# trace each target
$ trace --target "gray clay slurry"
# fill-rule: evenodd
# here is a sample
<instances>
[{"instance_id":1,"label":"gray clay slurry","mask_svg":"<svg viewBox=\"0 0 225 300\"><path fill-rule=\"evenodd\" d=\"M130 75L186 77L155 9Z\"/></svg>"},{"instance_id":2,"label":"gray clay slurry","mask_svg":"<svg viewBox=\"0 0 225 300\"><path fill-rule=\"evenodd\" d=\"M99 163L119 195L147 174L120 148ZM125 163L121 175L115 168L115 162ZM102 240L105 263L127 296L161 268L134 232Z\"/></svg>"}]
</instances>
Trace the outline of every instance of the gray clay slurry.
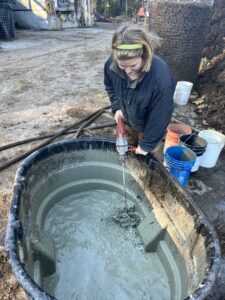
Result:
<instances>
[{"instance_id":1,"label":"gray clay slurry","mask_svg":"<svg viewBox=\"0 0 225 300\"><path fill-rule=\"evenodd\" d=\"M55 297L60 300L76 299L83 300L91 300L95 299L102 300L137 300L139 299L166 300L170 299L170 288L167 276L159 259L157 253L153 252L149 253L145 252L140 238L137 234L135 228L122 228L112 220L111 216L124 206L123 196L117 193L104 190L94 190L79 193L68 196L55 204L50 210L45 221L44 230L50 233L54 239L56 250L56 264L57 272L44 280L44 289Z\"/></svg>"}]
</instances>

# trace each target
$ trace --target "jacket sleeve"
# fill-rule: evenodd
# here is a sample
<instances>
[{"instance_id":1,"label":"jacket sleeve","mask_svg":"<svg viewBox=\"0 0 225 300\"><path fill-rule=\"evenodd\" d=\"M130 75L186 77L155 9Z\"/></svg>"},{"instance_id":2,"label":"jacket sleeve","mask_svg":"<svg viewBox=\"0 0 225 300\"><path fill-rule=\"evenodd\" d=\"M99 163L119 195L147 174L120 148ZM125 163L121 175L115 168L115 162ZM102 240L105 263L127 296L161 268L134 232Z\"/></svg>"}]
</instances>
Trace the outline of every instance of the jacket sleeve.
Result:
<instances>
[{"instance_id":1,"label":"jacket sleeve","mask_svg":"<svg viewBox=\"0 0 225 300\"><path fill-rule=\"evenodd\" d=\"M109 97L111 103L111 107L112 113L114 113L118 110L120 109L118 98L115 94L112 83L110 77L110 73L111 71L109 69L109 61L110 63L109 59L105 64L104 69L104 82L105 88Z\"/></svg>"},{"instance_id":2,"label":"jacket sleeve","mask_svg":"<svg viewBox=\"0 0 225 300\"><path fill-rule=\"evenodd\" d=\"M143 136L139 144L141 148L145 151L149 152L153 151L156 146L163 137L166 131L166 129L171 119L173 111L173 97L175 86L171 86L173 87L168 87L156 92L155 93L153 103L153 107L147 112L146 121L144 132Z\"/></svg>"}]
</instances>

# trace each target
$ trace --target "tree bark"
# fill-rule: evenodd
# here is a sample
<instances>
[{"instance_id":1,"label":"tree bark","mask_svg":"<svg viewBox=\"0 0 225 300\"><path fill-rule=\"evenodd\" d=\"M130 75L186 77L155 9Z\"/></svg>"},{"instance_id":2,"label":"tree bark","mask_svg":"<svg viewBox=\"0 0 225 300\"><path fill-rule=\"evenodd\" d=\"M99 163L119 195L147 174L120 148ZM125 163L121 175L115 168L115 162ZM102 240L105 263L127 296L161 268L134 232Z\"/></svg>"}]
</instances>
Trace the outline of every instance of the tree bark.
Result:
<instances>
[{"instance_id":1,"label":"tree bark","mask_svg":"<svg viewBox=\"0 0 225 300\"><path fill-rule=\"evenodd\" d=\"M107 0L104 0L104 16L106 19L107 13Z\"/></svg>"}]
</instances>

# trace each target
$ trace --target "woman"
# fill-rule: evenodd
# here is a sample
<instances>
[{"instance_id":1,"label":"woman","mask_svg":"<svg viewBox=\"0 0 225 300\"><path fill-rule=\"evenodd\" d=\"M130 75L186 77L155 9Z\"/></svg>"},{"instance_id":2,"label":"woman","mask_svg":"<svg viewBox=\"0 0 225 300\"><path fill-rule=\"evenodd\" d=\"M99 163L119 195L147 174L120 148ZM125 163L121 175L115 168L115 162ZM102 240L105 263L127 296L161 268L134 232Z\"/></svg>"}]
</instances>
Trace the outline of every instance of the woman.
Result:
<instances>
[{"instance_id":1,"label":"woman","mask_svg":"<svg viewBox=\"0 0 225 300\"><path fill-rule=\"evenodd\" d=\"M176 84L171 71L167 63L157 56L153 54L155 47L159 45L159 38L139 28L135 27L123 26L113 34L112 43L112 56L106 61L104 71L104 83L111 102L111 107L117 121L119 116L122 116L128 125L137 132L142 133L142 137L139 141L136 153L145 155L149 152L153 151L158 143L163 137L173 112L173 96Z\"/></svg>"}]
</instances>

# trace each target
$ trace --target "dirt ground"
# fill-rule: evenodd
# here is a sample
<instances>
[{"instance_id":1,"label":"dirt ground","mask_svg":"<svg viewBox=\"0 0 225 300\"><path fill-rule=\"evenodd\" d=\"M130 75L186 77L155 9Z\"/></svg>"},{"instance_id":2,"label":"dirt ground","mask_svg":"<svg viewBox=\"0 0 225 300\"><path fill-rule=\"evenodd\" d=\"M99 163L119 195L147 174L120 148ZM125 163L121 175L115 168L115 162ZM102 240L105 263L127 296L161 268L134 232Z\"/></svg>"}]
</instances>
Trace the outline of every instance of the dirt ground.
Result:
<instances>
[{"instance_id":1,"label":"dirt ground","mask_svg":"<svg viewBox=\"0 0 225 300\"><path fill-rule=\"evenodd\" d=\"M1 43L0 64L0 104L1 108L0 129L0 146L11 142L58 131L71 124L90 113L109 104L108 100L104 91L103 80L103 65L110 52L111 31L98 29L78 29L58 32L36 31L17 31L17 40L7 43ZM18 163L1 172L0 181L0 244L3 248L8 213L15 174ZM0 262L2 269L0 273L0 299L26 299L15 280L9 271L9 267L6 263L5 253L1 251ZM29 150L40 143L40 141L3 151L0 155L0 165L6 161ZM98 122L113 122L111 115L104 115ZM95 135L112 135L102 130Z\"/></svg>"},{"instance_id":2,"label":"dirt ground","mask_svg":"<svg viewBox=\"0 0 225 300\"><path fill-rule=\"evenodd\" d=\"M225 124L224 120L225 116L225 37L224 33L225 23L225 9L224 0L215 0L214 3L212 19L210 23L208 34L206 38L206 43L203 52L202 67L198 78L197 89L201 97L202 103L200 103L196 109L196 113L197 113L201 122L218 130L225 134Z\"/></svg>"},{"instance_id":3,"label":"dirt ground","mask_svg":"<svg viewBox=\"0 0 225 300\"><path fill-rule=\"evenodd\" d=\"M103 85L103 65L110 52L110 41L113 28L107 25L108 29L96 28L91 28L61 31L17 31L17 40L0 44L0 105L1 109L0 128L0 146L20 140L49 133L55 133L85 116L89 113L109 104ZM0 290L0 300L22 300L27 298L17 283L10 270L4 249L4 243L7 219L15 174L19 164L18 163L1 172L0 181ZM8 160L29 150L40 143L40 141L27 144L0 152L0 166ZM189 190L193 195L200 190L199 202L205 207L201 195L204 199L211 189L207 189L207 185L197 185L202 179L198 176L190 181ZM194 107L188 107L174 114L177 118L185 115L190 117L188 121L194 120L192 125L195 125L198 119L193 112ZM97 135L111 136L113 133L111 129L93 132ZM111 115L105 115L95 122L101 123L113 121ZM218 191L220 199L216 203L223 203L224 199ZM214 221L219 216L212 213ZM220 181L224 174L220 173ZM215 297L211 299L225 299ZM214 209L214 205L210 209Z\"/></svg>"}]
</instances>

